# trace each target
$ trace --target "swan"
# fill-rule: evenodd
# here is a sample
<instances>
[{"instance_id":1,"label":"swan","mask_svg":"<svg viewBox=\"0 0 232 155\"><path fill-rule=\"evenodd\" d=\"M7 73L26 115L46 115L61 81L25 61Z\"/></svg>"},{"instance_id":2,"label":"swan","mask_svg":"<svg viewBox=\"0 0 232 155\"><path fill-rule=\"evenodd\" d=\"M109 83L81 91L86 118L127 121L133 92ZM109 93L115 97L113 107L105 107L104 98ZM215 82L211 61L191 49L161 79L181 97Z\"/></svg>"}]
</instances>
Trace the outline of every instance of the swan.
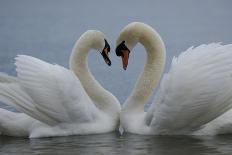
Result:
<instances>
[{"instance_id":1,"label":"swan","mask_svg":"<svg viewBox=\"0 0 232 155\"><path fill-rule=\"evenodd\" d=\"M70 70L55 64L50 64L39 59L30 56L22 55L17 56L15 64L16 65L17 77L12 77L3 73L0 74L0 101L14 107L22 113L16 113L4 109L0 109L0 132L2 135L17 136L26 136L32 138L58 136L94 134L109 132L114 131L117 127L119 123L119 113L121 107L118 100L108 91L103 88L94 78L88 68L87 57L90 50L93 49L100 51L106 63L110 66L111 62L107 55L110 51L110 47L105 38L105 36L102 32L94 30L89 30L83 34L75 44L70 57Z\"/></svg>"},{"instance_id":2,"label":"swan","mask_svg":"<svg viewBox=\"0 0 232 155\"><path fill-rule=\"evenodd\" d=\"M123 69L127 70L129 56L133 48L137 43L141 43L145 48L147 55L146 63L143 71L140 75L132 92L123 104L120 115L121 126L125 132L148 135L192 135L215 134L222 133L222 129L229 126L232 132L232 121L228 118L232 116L232 111L230 112L232 105L232 44L222 45L219 43L213 43L206 45L201 45L194 48L192 47L178 56L173 58L169 72L163 75L162 80L161 77L165 63L166 51L164 43L158 33L151 27L143 23L137 22L133 22L126 26L120 33L116 43L116 55L122 58ZM158 90L154 101L146 112L144 109L144 105L153 92L160 79L160 86Z\"/></svg>"}]
</instances>

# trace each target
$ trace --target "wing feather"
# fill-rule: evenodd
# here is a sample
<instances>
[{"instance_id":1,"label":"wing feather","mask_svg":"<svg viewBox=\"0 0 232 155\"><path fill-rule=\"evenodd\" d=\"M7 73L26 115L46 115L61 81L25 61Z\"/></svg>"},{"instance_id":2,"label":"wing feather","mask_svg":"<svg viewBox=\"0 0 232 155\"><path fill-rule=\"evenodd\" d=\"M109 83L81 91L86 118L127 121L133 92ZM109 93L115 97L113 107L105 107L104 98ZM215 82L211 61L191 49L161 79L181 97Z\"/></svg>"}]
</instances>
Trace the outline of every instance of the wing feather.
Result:
<instances>
[{"instance_id":1,"label":"wing feather","mask_svg":"<svg viewBox=\"0 0 232 155\"><path fill-rule=\"evenodd\" d=\"M192 47L178 56L173 58L173 59L169 73L165 74L161 81L160 88L158 92L156 102L152 105L147 114L146 119L147 124L151 126L156 132L165 133L185 133L199 128L206 123L221 115L232 107L232 44L226 45L222 45L219 43L213 43L208 45L202 45L195 48Z\"/></svg>"},{"instance_id":2,"label":"wing feather","mask_svg":"<svg viewBox=\"0 0 232 155\"><path fill-rule=\"evenodd\" d=\"M21 55L16 58L16 69L19 81L21 85L26 92L33 99L33 103L37 111L48 116L54 120L59 123L72 122L87 122L92 120L92 114L96 112L97 108L92 103L89 97L86 93L79 80L71 71L64 68L58 65L53 65L33 57Z\"/></svg>"}]
</instances>

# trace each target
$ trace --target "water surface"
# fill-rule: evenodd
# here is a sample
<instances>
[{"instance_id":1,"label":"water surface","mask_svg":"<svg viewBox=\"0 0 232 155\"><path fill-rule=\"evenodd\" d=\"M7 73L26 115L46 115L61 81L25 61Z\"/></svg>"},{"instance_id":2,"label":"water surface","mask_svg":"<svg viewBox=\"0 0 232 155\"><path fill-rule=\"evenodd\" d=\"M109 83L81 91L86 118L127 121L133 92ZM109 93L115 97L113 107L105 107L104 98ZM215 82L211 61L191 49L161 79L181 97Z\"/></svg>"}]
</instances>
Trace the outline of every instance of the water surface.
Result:
<instances>
[{"instance_id":1,"label":"water surface","mask_svg":"<svg viewBox=\"0 0 232 155\"><path fill-rule=\"evenodd\" d=\"M216 155L221 154L226 155L230 155L232 151L232 135L227 135L211 137L206 137L174 136L145 136L130 134L126 134L121 136L116 133L108 133L110 134L94 135L82 136L60 137L54 138L32 139L31 140L27 139L6 137L0 137L0 154L20 154L24 155L43 154L66 154L70 155L75 154L81 154L85 155L92 154L100 154L108 155L113 154L142 155L140 154L169 155Z\"/></svg>"}]
</instances>

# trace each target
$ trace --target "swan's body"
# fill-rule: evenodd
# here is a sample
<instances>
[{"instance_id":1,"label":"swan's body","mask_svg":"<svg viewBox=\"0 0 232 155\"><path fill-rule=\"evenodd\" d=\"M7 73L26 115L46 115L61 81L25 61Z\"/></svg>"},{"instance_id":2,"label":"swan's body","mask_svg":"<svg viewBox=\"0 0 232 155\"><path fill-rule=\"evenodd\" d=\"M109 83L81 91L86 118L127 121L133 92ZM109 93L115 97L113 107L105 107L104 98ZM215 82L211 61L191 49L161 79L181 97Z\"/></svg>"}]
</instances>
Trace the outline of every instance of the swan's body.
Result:
<instances>
[{"instance_id":1,"label":"swan's body","mask_svg":"<svg viewBox=\"0 0 232 155\"><path fill-rule=\"evenodd\" d=\"M24 113L16 113L1 109L0 112L0 130L1 134L13 136L43 137L54 136L62 136L82 134L94 134L114 131L117 127L119 119L120 105L117 99L109 92L102 87L93 77L89 71L87 61L88 52L93 48L97 50L102 50L104 46L104 35L98 31L88 31L82 35L75 45L70 60L70 70L60 66L47 63L39 59L28 56L17 56L15 65L16 63L17 78L8 77L7 75L1 74L0 82L0 100L7 104L12 106Z\"/></svg>"},{"instance_id":2,"label":"swan's body","mask_svg":"<svg viewBox=\"0 0 232 155\"><path fill-rule=\"evenodd\" d=\"M165 62L165 58L166 52L164 44L158 33L149 26L142 23L131 23L123 29L117 41L117 47L116 52L118 56L122 56L124 70L127 66L127 61L125 59L134 46L139 42L144 46L147 52L147 61L145 65L144 70L140 76L131 95L127 99L123 105L120 117L121 124L125 132L141 134L160 134L164 135L177 134L181 135L186 134L215 134L232 132L232 112L227 112L232 106L232 45L223 45L214 43L208 45L204 45L194 48L190 48L186 51L180 54L177 58L173 58L172 64L169 72L163 76L155 101L145 113L144 109L144 104L151 95L162 74ZM224 130L226 127L228 130Z\"/></svg>"}]
</instances>

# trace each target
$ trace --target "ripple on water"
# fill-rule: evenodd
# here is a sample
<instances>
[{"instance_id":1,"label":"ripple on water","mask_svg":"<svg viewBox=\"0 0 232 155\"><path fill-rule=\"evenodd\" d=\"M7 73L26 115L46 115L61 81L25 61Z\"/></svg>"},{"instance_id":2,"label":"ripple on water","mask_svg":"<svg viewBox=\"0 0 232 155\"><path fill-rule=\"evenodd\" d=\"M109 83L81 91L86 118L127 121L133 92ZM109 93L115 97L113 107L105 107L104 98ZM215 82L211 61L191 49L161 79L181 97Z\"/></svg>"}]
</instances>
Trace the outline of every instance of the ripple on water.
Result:
<instances>
[{"instance_id":1,"label":"ripple on water","mask_svg":"<svg viewBox=\"0 0 232 155\"><path fill-rule=\"evenodd\" d=\"M184 155L188 154L189 155L202 154L206 155L231 154L232 150L232 135L214 136L215 137L205 136L198 137L194 136L144 136L132 134L125 134L121 136L117 133L110 133L108 134L97 135L77 136L60 137L52 138L32 139L5 137L4 136L0 137L0 154L21 154L25 155L30 154L76 154L82 155L91 154L125 154L129 155L140 154L175 155Z\"/></svg>"}]
</instances>

